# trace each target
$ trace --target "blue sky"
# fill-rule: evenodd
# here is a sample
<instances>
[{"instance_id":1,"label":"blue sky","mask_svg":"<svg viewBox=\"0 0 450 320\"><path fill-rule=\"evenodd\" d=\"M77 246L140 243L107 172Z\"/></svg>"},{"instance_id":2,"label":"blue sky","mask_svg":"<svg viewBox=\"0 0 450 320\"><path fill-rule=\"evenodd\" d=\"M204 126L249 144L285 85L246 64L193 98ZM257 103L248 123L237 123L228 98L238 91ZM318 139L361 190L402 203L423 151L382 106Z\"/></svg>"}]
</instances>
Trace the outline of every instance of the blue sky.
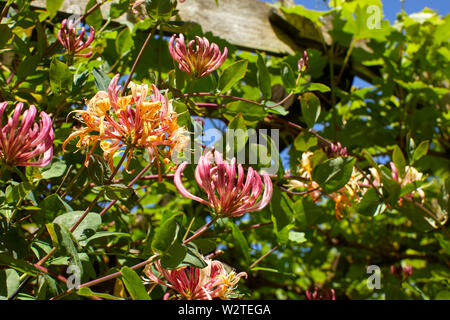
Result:
<instances>
[{"instance_id":1,"label":"blue sky","mask_svg":"<svg viewBox=\"0 0 450 320\"><path fill-rule=\"evenodd\" d=\"M450 0L404 0L404 9L408 14L421 11L425 7L431 8L436 11L442 16L444 16L450 13ZM383 11L386 18L392 23L395 19L398 12L400 12L401 6L401 0L382 0L383 6ZM320 10L326 10L327 8L323 0L296 0L295 3L302 5L309 9ZM276 1L273 0L261 0L263 1L272 3Z\"/></svg>"}]
</instances>

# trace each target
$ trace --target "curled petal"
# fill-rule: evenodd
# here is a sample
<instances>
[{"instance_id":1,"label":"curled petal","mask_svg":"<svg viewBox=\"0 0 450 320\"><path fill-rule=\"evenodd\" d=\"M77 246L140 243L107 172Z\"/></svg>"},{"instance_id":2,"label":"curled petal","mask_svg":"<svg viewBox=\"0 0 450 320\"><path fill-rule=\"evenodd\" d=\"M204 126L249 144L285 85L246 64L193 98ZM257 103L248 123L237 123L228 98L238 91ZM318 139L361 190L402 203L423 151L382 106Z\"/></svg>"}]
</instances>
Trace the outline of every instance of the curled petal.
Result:
<instances>
[{"instance_id":1,"label":"curled petal","mask_svg":"<svg viewBox=\"0 0 450 320\"><path fill-rule=\"evenodd\" d=\"M181 180L181 175L188 163L187 162L183 162L177 169L177 170L174 177L174 183L177 189L180 193L184 197L192 199L206 205L210 206L210 204L206 201L196 196L191 194L184 186Z\"/></svg>"}]
</instances>

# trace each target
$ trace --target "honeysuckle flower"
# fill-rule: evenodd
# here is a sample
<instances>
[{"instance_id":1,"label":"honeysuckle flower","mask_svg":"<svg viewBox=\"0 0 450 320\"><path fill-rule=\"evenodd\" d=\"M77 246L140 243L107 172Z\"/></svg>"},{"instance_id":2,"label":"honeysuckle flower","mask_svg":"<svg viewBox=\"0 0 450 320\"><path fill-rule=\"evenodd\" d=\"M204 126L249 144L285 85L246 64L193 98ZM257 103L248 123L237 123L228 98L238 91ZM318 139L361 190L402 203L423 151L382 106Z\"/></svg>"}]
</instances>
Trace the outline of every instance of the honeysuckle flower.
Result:
<instances>
[{"instance_id":1,"label":"honeysuckle flower","mask_svg":"<svg viewBox=\"0 0 450 320\"><path fill-rule=\"evenodd\" d=\"M179 34L178 39L176 33L169 39L169 51L172 57L178 64L179 69L197 78L199 78L209 74L221 66L226 59L229 50L225 47L222 55L217 44L213 43L210 44L206 37L203 38L196 36L197 44L195 51L193 47L196 40L190 40L186 48L185 40L183 34Z\"/></svg>"},{"instance_id":2,"label":"honeysuckle flower","mask_svg":"<svg viewBox=\"0 0 450 320\"><path fill-rule=\"evenodd\" d=\"M320 289L316 287L315 287L314 291L312 290L306 290L305 294L308 300L336 300L335 291L334 289Z\"/></svg>"},{"instance_id":3,"label":"honeysuckle flower","mask_svg":"<svg viewBox=\"0 0 450 320\"><path fill-rule=\"evenodd\" d=\"M199 162L195 170L195 178L198 184L207 194L208 200L203 199L190 193L184 186L181 180L181 175L188 163L184 162L178 168L174 177L174 183L181 195L199 202L212 208L219 217L237 217L242 215L247 212L262 210L269 203L272 196L273 188L271 179L267 174L263 174L264 186L264 192L259 201L257 201L262 192L262 181L260 175L251 167L248 168L246 179L245 178L244 170L241 164L237 164L237 182L236 179L236 160L234 157L229 164L222 159L222 155L215 150L200 157ZM215 166L210 166L215 158Z\"/></svg>"},{"instance_id":4,"label":"honeysuckle flower","mask_svg":"<svg viewBox=\"0 0 450 320\"><path fill-rule=\"evenodd\" d=\"M421 181L423 178L423 174L419 172L413 167L409 166L405 166L405 173L403 178L399 177L398 171L394 163L390 161L390 165L393 179L400 183L400 185L402 188L409 184L417 181ZM416 195L420 197L422 204L425 199L425 193L421 187L415 189L409 193L403 196L404 197L411 199ZM401 205L403 199L399 199L399 204Z\"/></svg>"},{"instance_id":5,"label":"honeysuckle flower","mask_svg":"<svg viewBox=\"0 0 450 320\"><path fill-rule=\"evenodd\" d=\"M49 115L42 111L40 114L40 119L39 123L35 122L37 111L34 105L30 105L29 109L22 112L24 104L20 102L17 104L11 117L8 118L6 124L2 127L3 114L9 102L2 102L0 105L0 157L4 163L10 166L28 166L45 167L50 163L53 155L53 147L54 133L52 127L52 121Z\"/></svg>"},{"instance_id":6,"label":"honeysuckle flower","mask_svg":"<svg viewBox=\"0 0 450 320\"><path fill-rule=\"evenodd\" d=\"M73 20L64 19L61 24L61 28L58 32L57 37L59 41L69 54L82 57L90 57L93 52L91 51L87 53L78 53L87 48L91 44L94 39L95 35L95 31L94 27L90 26L89 29L89 34L85 41L84 38L86 31L84 27L81 28L79 34L76 32L78 31L75 25Z\"/></svg>"},{"instance_id":7,"label":"honeysuckle flower","mask_svg":"<svg viewBox=\"0 0 450 320\"><path fill-rule=\"evenodd\" d=\"M145 267L144 272L148 279L144 279L145 281L163 285L171 289L178 294L172 298L178 299L193 300L206 300L219 299L226 300L239 297L236 291L236 287L241 277L248 277L245 272L237 273L233 270L228 271L223 263L214 260L204 259L207 264L207 267L201 269L193 266L188 266L173 270L168 270L162 267L159 260L149 264ZM154 275L153 266L160 275ZM170 296L170 294L165 296L167 300Z\"/></svg>"},{"instance_id":8,"label":"honeysuckle flower","mask_svg":"<svg viewBox=\"0 0 450 320\"><path fill-rule=\"evenodd\" d=\"M306 189L310 198L315 202L319 202L323 195L324 195L331 199L335 202L335 215L338 220L340 220L344 217L344 213L348 207L352 206L353 201L359 201L360 197L359 195L361 191L360 183L363 177L354 167L352 173L352 174L349 180L343 188L329 194L323 194L319 184L313 180L312 175L313 168L311 162L312 152L308 151L303 153L298 168L298 172L302 180L290 179L288 185L288 191L299 188L302 189ZM335 148L342 148L339 143Z\"/></svg>"},{"instance_id":9,"label":"honeysuckle flower","mask_svg":"<svg viewBox=\"0 0 450 320\"><path fill-rule=\"evenodd\" d=\"M119 97L121 86L117 84L121 75L117 74L111 81L108 88L108 92L100 91L87 103L86 110L77 110L76 113L80 114L79 120L87 126L74 131L63 143L63 149L70 140L79 137L77 147L81 149L88 149L86 156L85 165L88 166L89 157L98 143L103 151L105 160L113 167L113 157L118 151L128 147L128 160L125 167L127 169L133 153L135 149L142 148L147 150L151 161L156 159L159 167L158 156L162 155L166 156L184 140L180 139L180 134L184 129L177 126L177 117L167 96L162 95L156 86L152 85L151 90L152 94L148 95L150 90L147 85L140 85L130 82L128 87L131 91L131 95ZM161 149L157 148L162 145Z\"/></svg>"}]
</instances>

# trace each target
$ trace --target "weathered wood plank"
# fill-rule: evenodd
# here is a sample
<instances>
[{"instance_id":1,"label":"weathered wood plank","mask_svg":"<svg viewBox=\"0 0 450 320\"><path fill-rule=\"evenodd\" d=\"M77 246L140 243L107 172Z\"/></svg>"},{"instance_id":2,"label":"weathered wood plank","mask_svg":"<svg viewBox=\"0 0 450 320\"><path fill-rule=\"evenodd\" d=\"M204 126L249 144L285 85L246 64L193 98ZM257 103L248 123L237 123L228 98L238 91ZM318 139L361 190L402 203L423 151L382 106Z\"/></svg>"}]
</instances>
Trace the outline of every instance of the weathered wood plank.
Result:
<instances>
[{"instance_id":1,"label":"weathered wood plank","mask_svg":"<svg viewBox=\"0 0 450 320\"><path fill-rule=\"evenodd\" d=\"M213 0L190 0L179 4L179 14L177 18L183 21L188 21L200 24L204 32L211 32L216 36L224 39L238 47L264 51L277 54L291 54L304 49L282 32L270 21L269 17L274 14L277 10L258 0L219 0L219 7ZM60 11L69 14L82 14L89 0L65 0ZM128 22L133 22L133 15L130 11L130 14L123 15L114 21L121 23ZM318 38L310 27L301 35L312 40ZM107 2L101 6L101 10L104 17L108 17L111 2ZM33 0L32 5L38 7L45 8L45 0ZM304 25L308 24L307 18Z\"/></svg>"}]
</instances>

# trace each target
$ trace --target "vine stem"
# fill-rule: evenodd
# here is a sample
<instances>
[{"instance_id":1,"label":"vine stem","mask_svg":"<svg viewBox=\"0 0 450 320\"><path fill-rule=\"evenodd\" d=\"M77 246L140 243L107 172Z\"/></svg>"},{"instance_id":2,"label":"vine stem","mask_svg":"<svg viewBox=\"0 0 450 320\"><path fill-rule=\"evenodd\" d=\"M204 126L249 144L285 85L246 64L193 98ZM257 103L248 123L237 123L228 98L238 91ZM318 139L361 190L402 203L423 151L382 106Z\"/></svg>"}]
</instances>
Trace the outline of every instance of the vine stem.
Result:
<instances>
[{"instance_id":1,"label":"vine stem","mask_svg":"<svg viewBox=\"0 0 450 320\"><path fill-rule=\"evenodd\" d=\"M80 169L81 170L78 170L76 174L69 183L61 196L61 198L64 198L67 194L68 190L70 190L73 185L78 179L81 174L84 170L85 166L83 164Z\"/></svg>"},{"instance_id":2,"label":"vine stem","mask_svg":"<svg viewBox=\"0 0 450 320\"><path fill-rule=\"evenodd\" d=\"M210 226L214 224L214 223L218 218L217 214L216 216L203 226L198 229L192 236L187 239L183 241L183 244L186 244L190 242L198 237L206 231Z\"/></svg>"},{"instance_id":3,"label":"vine stem","mask_svg":"<svg viewBox=\"0 0 450 320\"><path fill-rule=\"evenodd\" d=\"M133 180L129 182L127 186L130 187L138 180L139 180L146 171L150 168L151 164L152 163L148 163L144 168ZM102 216L117 202L117 200L113 200L99 213L101 217Z\"/></svg>"},{"instance_id":4,"label":"vine stem","mask_svg":"<svg viewBox=\"0 0 450 320\"><path fill-rule=\"evenodd\" d=\"M252 269L254 267L261 261L266 257L275 251L278 247L279 246L276 246L274 247L258 259L249 266L249 269Z\"/></svg>"},{"instance_id":5,"label":"vine stem","mask_svg":"<svg viewBox=\"0 0 450 320\"><path fill-rule=\"evenodd\" d=\"M271 225L273 224L272 220L271 222L262 223L258 224L255 224L248 226L240 228L238 229L241 231L249 230ZM214 233L210 232L211 233L203 233L204 236L213 236L219 234L232 232L232 229L225 229L225 230Z\"/></svg>"},{"instance_id":6,"label":"vine stem","mask_svg":"<svg viewBox=\"0 0 450 320\"><path fill-rule=\"evenodd\" d=\"M149 33L142 46L135 61L134 62L126 81L123 87L122 91L122 95L124 95L127 89L127 87L130 81L137 66L137 65L141 58L145 49L159 24L159 22L157 22L152 28Z\"/></svg>"},{"instance_id":7,"label":"vine stem","mask_svg":"<svg viewBox=\"0 0 450 320\"><path fill-rule=\"evenodd\" d=\"M101 191L91 203L80 218L78 220L70 229L71 234L78 226L83 220L94 206L95 206L97 202L100 198L102 194ZM112 173L110 177L106 183L106 185L109 185L117 173L121 166L125 160L127 155L132 147L128 146L127 146L119 162Z\"/></svg>"},{"instance_id":8,"label":"vine stem","mask_svg":"<svg viewBox=\"0 0 450 320\"><path fill-rule=\"evenodd\" d=\"M77 289L88 287L107 281L121 276L121 272L119 271L99 278L85 283L77 287ZM157 259L161 255L157 254L148 259L135 265L130 267L130 269L134 270L142 267L152 262ZM51 298L50 300L55 300L63 297L71 293L74 289L72 288L57 296Z\"/></svg>"},{"instance_id":9,"label":"vine stem","mask_svg":"<svg viewBox=\"0 0 450 320\"><path fill-rule=\"evenodd\" d=\"M353 36L349 49L348 49L339 73L335 83L336 87L338 85L343 74L345 68L347 64L352 52L357 40Z\"/></svg>"},{"instance_id":10,"label":"vine stem","mask_svg":"<svg viewBox=\"0 0 450 320\"><path fill-rule=\"evenodd\" d=\"M202 96L200 97L206 96L210 96L223 98L227 98L240 101L246 102L255 105L268 108L273 108L282 104L290 98L293 94L292 92L287 95L287 96L277 103L271 106L267 106L256 101L250 100L245 98L227 95L220 94L216 94L211 92L200 92L196 93L186 93L181 96L185 97L196 96Z\"/></svg>"}]
</instances>

